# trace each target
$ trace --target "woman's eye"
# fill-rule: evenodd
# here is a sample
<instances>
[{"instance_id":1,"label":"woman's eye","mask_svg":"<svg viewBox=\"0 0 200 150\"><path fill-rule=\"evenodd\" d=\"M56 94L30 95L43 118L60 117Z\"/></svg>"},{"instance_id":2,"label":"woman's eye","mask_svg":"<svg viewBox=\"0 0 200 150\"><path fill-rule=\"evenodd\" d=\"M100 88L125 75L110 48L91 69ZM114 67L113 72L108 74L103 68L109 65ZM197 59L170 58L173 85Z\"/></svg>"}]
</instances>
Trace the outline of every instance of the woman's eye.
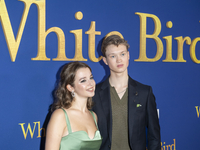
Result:
<instances>
[{"instance_id":1,"label":"woman's eye","mask_svg":"<svg viewBox=\"0 0 200 150\"><path fill-rule=\"evenodd\" d=\"M114 58L116 56L111 56L111 58Z\"/></svg>"},{"instance_id":2,"label":"woman's eye","mask_svg":"<svg viewBox=\"0 0 200 150\"><path fill-rule=\"evenodd\" d=\"M93 75L91 78L90 76L90 79L94 79Z\"/></svg>"},{"instance_id":3,"label":"woman's eye","mask_svg":"<svg viewBox=\"0 0 200 150\"><path fill-rule=\"evenodd\" d=\"M81 80L81 83L86 82L86 80Z\"/></svg>"}]
</instances>

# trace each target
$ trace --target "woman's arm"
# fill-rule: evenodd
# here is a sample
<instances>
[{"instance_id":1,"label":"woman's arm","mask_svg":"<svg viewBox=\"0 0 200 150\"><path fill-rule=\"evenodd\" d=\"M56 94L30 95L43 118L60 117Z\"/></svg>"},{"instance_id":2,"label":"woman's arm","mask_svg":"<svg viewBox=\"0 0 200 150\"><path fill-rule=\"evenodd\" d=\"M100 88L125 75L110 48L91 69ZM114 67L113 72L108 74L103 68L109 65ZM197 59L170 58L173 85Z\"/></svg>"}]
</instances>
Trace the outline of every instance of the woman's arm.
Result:
<instances>
[{"instance_id":1,"label":"woman's arm","mask_svg":"<svg viewBox=\"0 0 200 150\"><path fill-rule=\"evenodd\" d=\"M64 129L66 129L66 121L65 116L63 110L59 109L58 109L54 111L51 117L47 127L46 137L45 150L59 150L60 146L61 138L63 137Z\"/></svg>"}]
</instances>

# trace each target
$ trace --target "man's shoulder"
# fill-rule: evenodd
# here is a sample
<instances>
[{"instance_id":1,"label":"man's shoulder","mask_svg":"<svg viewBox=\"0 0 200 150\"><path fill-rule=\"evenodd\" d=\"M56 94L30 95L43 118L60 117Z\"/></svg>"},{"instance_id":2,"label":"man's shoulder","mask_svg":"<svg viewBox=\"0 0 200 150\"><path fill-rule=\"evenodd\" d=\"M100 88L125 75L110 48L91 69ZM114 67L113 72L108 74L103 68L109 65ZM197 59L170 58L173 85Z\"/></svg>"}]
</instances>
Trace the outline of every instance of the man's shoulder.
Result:
<instances>
[{"instance_id":1,"label":"man's shoulder","mask_svg":"<svg viewBox=\"0 0 200 150\"><path fill-rule=\"evenodd\" d=\"M129 84L134 86L138 88L147 89L151 88L151 86L140 82L134 79L132 79L129 75Z\"/></svg>"},{"instance_id":2,"label":"man's shoulder","mask_svg":"<svg viewBox=\"0 0 200 150\"><path fill-rule=\"evenodd\" d=\"M147 89L151 88L151 86L143 83L134 79L129 76L129 85L131 85L138 88ZM99 82L96 86L96 90L104 89L105 88L109 86L109 79L108 78L103 81Z\"/></svg>"},{"instance_id":3,"label":"man's shoulder","mask_svg":"<svg viewBox=\"0 0 200 150\"><path fill-rule=\"evenodd\" d=\"M106 82L104 81L106 80L102 81L96 84L96 87L100 87Z\"/></svg>"},{"instance_id":4,"label":"man's shoulder","mask_svg":"<svg viewBox=\"0 0 200 150\"><path fill-rule=\"evenodd\" d=\"M106 79L100 82L96 85L96 89L104 88L108 86L109 86L109 79L107 77Z\"/></svg>"},{"instance_id":5,"label":"man's shoulder","mask_svg":"<svg viewBox=\"0 0 200 150\"><path fill-rule=\"evenodd\" d=\"M105 81L103 81L96 84L96 91L98 91L102 89L103 87L104 84L105 86Z\"/></svg>"}]
</instances>

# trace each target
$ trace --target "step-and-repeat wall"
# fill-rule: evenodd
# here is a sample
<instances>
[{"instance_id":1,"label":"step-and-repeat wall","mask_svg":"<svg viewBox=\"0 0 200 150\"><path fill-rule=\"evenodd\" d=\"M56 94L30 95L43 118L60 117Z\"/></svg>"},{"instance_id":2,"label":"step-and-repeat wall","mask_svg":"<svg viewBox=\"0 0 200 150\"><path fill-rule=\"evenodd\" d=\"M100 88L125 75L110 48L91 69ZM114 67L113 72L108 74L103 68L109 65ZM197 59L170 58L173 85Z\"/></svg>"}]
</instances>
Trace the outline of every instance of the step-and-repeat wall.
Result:
<instances>
[{"instance_id":1,"label":"step-and-repeat wall","mask_svg":"<svg viewBox=\"0 0 200 150\"><path fill-rule=\"evenodd\" d=\"M59 73L61 66L72 61L81 61L86 63L91 67L96 83L100 82L110 75L107 67L103 64L100 50L103 37L108 34L120 34L127 40L130 45L130 54L129 75L140 82L152 86L156 99L161 129L161 138L162 150L199 150L200 120L199 116L200 112L200 4L200 0L170 0L166 1L156 0L95 0L47 0L0 0L0 100L0 150L43 150L44 146L46 128L49 118L49 107L53 101L52 93L55 87L56 82L59 77Z\"/></svg>"}]
</instances>

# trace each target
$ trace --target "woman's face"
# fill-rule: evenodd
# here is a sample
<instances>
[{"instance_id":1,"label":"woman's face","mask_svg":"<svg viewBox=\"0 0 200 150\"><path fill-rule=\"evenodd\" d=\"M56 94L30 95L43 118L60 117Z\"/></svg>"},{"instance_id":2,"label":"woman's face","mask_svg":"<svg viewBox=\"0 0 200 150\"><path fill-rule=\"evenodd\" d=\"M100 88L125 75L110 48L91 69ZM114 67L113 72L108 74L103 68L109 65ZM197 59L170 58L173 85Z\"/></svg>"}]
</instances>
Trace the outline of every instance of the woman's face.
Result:
<instances>
[{"instance_id":1,"label":"woman's face","mask_svg":"<svg viewBox=\"0 0 200 150\"><path fill-rule=\"evenodd\" d=\"M93 76L89 68L82 68L78 69L75 76L74 87L75 96L76 100L78 98L85 98L92 97L94 96L95 88L96 83L95 82L93 78Z\"/></svg>"}]
</instances>

